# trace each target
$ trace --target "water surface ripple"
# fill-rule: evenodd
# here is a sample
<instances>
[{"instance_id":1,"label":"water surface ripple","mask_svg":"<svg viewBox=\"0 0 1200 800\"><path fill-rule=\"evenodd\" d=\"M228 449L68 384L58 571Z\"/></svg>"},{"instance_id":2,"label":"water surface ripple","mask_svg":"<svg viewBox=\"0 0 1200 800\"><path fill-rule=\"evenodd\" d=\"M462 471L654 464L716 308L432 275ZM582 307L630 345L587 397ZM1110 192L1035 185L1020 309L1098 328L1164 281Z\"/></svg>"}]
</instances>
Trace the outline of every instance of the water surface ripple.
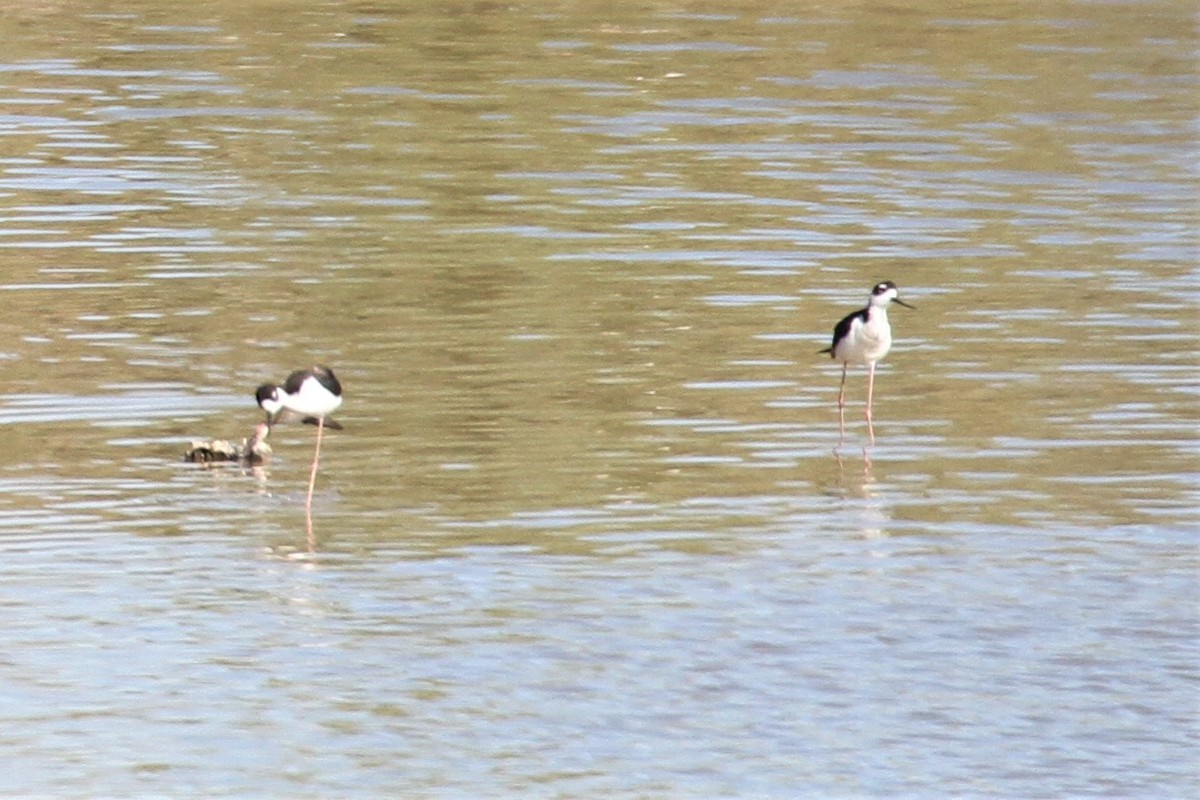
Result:
<instances>
[{"instance_id":1,"label":"water surface ripple","mask_svg":"<svg viewBox=\"0 0 1200 800\"><path fill-rule=\"evenodd\" d=\"M1200 794L1198 510L1197 192L1194 9L1176 0L815 7L615 5L185 5L139 0L124 5L17 3L0 10L0 302L0 354L6 380L0 399L0 600L6 637L0 668L1 793L14 796L393 797L1180 797ZM266 469L184 463L190 439L242 439L260 419L252 389L313 361L334 365L346 388L343 425L325 439L311 529L302 510L314 431L279 426ZM885 278L917 309L894 308L895 347L876 375L876 446L866 447L863 370L850 371L847 442L837 447L838 365L818 355L834 325Z\"/></svg>"}]
</instances>

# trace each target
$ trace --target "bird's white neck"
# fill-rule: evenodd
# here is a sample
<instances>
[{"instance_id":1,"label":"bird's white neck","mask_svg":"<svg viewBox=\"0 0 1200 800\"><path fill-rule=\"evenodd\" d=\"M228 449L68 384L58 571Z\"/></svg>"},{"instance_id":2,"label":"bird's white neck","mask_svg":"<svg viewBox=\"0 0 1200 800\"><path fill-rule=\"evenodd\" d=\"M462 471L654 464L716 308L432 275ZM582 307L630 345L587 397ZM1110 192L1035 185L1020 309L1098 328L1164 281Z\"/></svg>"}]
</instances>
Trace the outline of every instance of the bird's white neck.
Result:
<instances>
[{"instance_id":1,"label":"bird's white neck","mask_svg":"<svg viewBox=\"0 0 1200 800\"><path fill-rule=\"evenodd\" d=\"M887 303L879 303L871 302L867 309L867 316L869 321L879 321L886 322L888 318L887 315Z\"/></svg>"}]
</instances>

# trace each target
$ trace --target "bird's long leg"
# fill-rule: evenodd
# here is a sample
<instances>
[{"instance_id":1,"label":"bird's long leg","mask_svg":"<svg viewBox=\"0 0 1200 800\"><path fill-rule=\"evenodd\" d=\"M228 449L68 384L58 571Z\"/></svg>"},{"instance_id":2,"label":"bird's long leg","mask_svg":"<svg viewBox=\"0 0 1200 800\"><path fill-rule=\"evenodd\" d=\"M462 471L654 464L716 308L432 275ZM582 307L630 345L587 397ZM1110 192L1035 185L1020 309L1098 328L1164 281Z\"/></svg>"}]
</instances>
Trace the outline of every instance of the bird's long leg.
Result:
<instances>
[{"instance_id":1,"label":"bird's long leg","mask_svg":"<svg viewBox=\"0 0 1200 800\"><path fill-rule=\"evenodd\" d=\"M844 416L845 398L844 393L848 367L848 362L843 362L843 369L839 391L838 399L839 421L839 448L844 442Z\"/></svg>"},{"instance_id":2,"label":"bird's long leg","mask_svg":"<svg viewBox=\"0 0 1200 800\"><path fill-rule=\"evenodd\" d=\"M316 444L312 463L306 503L306 509L311 510L312 501L319 460L319 454L321 445L324 423L324 417L318 417Z\"/></svg>"},{"instance_id":3,"label":"bird's long leg","mask_svg":"<svg viewBox=\"0 0 1200 800\"><path fill-rule=\"evenodd\" d=\"M872 446L875 444L873 428L873 416L872 412L873 396L873 386L875 367L875 361L870 361L868 367L868 387L866 411L866 419L868 426L869 439Z\"/></svg>"}]
</instances>

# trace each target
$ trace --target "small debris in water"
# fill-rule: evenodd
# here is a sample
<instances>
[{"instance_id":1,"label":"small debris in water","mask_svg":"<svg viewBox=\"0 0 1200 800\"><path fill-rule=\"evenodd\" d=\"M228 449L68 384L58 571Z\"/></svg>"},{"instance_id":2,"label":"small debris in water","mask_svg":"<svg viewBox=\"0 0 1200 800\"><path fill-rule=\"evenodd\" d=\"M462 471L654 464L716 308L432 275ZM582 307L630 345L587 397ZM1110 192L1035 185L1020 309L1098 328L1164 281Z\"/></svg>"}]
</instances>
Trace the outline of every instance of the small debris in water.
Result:
<instances>
[{"instance_id":1,"label":"small debris in water","mask_svg":"<svg viewBox=\"0 0 1200 800\"><path fill-rule=\"evenodd\" d=\"M217 439L207 440L192 440L184 455L187 462L208 464L220 462L237 462L255 466L262 465L268 461L272 451L266 439L270 431L269 426L264 422L257 425L251 438L245 439L239 444Z\"/></svg>"}]
</instances>

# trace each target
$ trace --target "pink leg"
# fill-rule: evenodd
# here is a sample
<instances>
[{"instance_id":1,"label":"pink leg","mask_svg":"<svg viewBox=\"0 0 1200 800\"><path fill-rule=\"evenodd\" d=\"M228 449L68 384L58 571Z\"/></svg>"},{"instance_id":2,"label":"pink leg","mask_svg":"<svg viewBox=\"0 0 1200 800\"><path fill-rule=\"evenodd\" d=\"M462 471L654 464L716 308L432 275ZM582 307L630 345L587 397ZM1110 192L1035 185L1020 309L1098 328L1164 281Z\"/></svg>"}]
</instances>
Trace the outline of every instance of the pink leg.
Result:
<instances>
[{"instance_id":1,"label":"pink leg","mask_svg":"<svg viewBox=\"0 0 1200 800\"><path fill-rule=\"evenodd\" d=\"M844 394L848 363L844 362L838 398L839 422L839 447L844 443L844 413L845 401Z\"/></svg>"},{"instance_id":2,"label":"pink leg","mask_svg":"<svg viewBox=\"0 0 1200 800\"><path fill-rule=\"evenodd\" d=\"M871 361L868 366L868 390L866 412L866 422L867 420L870 443L874 445L875 441L873 429L873 417L872 413L873 397L873 386L875 366L875 362Z\"/></svg>"},{"instance_id":3,"label":"pink leg","mask_svg":"<svg viewBox=\"0 0 1200 800\"><path fill-rule=\"evenodd\" d=\"M306 505L306 510L311 510L312 501L319 460L319 454L322 438L324 417L319 417L316 444L311 470Z\"/></svg>"}]
</instances>

